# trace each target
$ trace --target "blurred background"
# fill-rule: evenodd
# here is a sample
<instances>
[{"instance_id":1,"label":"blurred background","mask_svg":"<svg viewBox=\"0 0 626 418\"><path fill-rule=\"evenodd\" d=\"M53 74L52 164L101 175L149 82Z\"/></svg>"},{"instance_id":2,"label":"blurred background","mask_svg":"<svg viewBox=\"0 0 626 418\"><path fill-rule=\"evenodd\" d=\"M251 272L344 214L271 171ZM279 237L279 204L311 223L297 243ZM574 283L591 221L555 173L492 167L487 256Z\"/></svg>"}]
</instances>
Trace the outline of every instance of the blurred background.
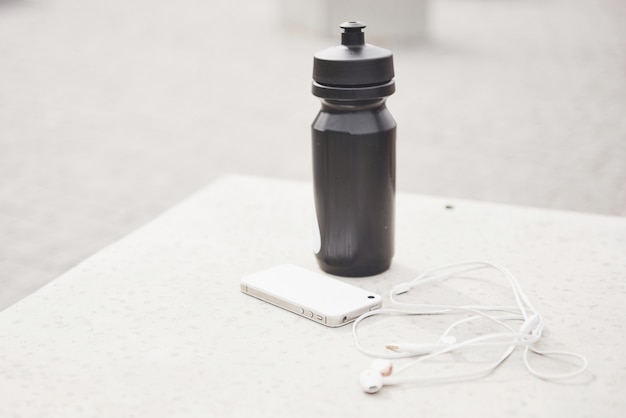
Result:
<instances>
[{"instance_id":1,"label":"blurred background","mask_svg":"<svg viewBox=\"0 0 626 418\"><path fill-rule=\"evenodd\" d=\"M619 216L626 214L626 2L619 0L255 0L224 1L92 0L0 0L0 310L24 297L91 254L123 236L223 174L235 173L311 181L310 125L320 106L310 92L312 57L316 51L339 43L339 24L346 19L366 21L366 41L394 50L397 92L387 103L398 124L398 191Z\"/></svg>"}]
</instances>

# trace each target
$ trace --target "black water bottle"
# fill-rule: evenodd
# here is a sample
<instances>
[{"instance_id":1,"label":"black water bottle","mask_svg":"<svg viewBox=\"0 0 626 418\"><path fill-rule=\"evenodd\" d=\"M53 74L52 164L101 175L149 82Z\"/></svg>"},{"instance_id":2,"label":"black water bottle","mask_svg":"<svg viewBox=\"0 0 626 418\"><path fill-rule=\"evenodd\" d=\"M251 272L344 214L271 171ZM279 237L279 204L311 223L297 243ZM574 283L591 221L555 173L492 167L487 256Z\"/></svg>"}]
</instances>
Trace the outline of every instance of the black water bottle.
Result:
<instances>
[{"instance_id":1,"label":"black water bottle","mask_svg":"<svg viewBox=\"0 0 626 418\"><path fill-rule=\"evenodd\" d=\"M342 24L343 31L340 45L317 52L314 57L312 93L321 99L321 109L312 125L314 190L317 227L316 257L322 270L335 275L357 277L377 274L389 269L394 252L395 152L396 124L385 104L386 98L395 92L393 57L391 51L364 43L363 23L351 21Z\"/></svg>"}]
</instances>

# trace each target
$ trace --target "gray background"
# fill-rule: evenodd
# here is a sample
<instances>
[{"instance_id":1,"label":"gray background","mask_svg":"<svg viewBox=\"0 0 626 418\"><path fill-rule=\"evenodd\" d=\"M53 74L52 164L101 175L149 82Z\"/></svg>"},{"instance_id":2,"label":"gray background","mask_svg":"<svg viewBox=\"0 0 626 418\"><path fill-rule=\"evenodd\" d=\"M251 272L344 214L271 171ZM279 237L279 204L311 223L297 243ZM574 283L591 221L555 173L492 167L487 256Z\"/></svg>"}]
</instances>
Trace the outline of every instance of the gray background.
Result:
<instances>
[{"instance_id":1,"label":"gray background","mask_svg":"<svg viewBox=\"0 0 626 418\"><path fill-rule=\"evenodd\" d=\"M320 105L310 93L312 53L337 43L339 37L326 38L280 26L276 2L268 0L214 1L76 1L0 0L0 310L25 296L92 253L129 232L225 172L310 180L309 127ZM398 123L398 190L403 191L613 215L626 215L626 3L618 0L431 0L428 9L428 37L419 43L376 39L374 27L368 27L367 39L394 50L398 91L387 103Z\"/></svg>"}]
</instances>

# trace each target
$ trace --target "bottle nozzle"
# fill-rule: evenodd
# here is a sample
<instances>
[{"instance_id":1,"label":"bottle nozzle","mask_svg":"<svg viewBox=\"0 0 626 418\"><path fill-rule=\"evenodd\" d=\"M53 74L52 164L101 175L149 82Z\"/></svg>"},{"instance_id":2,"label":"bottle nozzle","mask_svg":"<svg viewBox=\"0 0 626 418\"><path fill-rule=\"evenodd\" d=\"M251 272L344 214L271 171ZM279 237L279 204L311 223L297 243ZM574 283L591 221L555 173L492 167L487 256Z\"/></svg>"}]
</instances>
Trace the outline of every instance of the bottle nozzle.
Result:
<instances>
[{"instance_id":1,"label":"bottle nozzle","mask_svg":"<svg viewBox=\"0 0 626 418\"><path fill-rule=\"evenodd\" d=\"M359 46L365 44L364 39L364 34L362 31L366 26L364 23L356 21L349 21L341 24L340 27L345 30L342 34L342 45L349 46Z\"/></svg>"}]
</instances>

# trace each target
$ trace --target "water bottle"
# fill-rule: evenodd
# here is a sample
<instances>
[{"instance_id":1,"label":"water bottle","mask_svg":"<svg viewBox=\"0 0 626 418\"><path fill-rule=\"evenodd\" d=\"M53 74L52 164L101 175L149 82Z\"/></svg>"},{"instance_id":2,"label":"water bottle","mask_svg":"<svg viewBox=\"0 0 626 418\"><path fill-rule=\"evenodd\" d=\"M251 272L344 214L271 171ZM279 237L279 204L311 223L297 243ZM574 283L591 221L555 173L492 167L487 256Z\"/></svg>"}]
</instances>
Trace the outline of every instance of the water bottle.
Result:
<instances>
[{"instance_id":1,"label":"water bottle","mask_svg":"<svg viewBox=\"0 0 626 418\"><path fill-rule=\"evenodd\" d=\"M393 60L392 51L365 43L363 29L367 26L360 22L350 21L342 24L341 45L319 51L314 56L312 93L321 99L321 109L312 125L313 170L316 223L314 228L316 257L321 270L335 275L354 277L375 275L389 269L394 252L395 156L396 124L385 104L386 98L395 92Z\"/></svg>"}]
</instances>

